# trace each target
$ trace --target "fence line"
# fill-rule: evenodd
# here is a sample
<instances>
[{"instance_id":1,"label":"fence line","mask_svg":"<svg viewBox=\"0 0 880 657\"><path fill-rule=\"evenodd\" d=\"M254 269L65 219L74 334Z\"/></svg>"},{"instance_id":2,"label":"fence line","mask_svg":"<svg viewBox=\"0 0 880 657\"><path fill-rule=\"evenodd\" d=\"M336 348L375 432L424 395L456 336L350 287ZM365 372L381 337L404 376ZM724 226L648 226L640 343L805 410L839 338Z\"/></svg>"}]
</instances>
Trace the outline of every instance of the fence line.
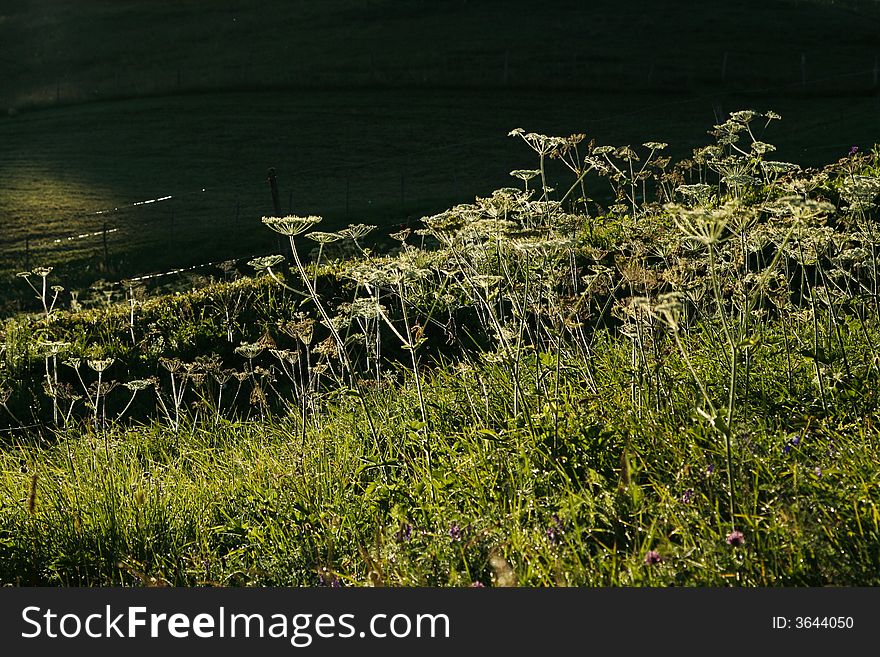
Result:
<instances>
[{"instance_id":1,"label":"fence line","mask_svg":"<svg viewBox=\"0 0 880 657\"><path fill-rule=\"evenodd\" d=\"M226 263L237 263L243 260L251 260L255 258L268 256L270 254L257 254L255 255L243 256L235 258L230 258L191 266L169 270L164 272L147 274L142 276L126 278L118 282L121 284L125 282L137 282L182 273L208 267L217 266Z\"/></svg>"},{"instance_id":2,"label":"fence line","mask_svg":"<svg viewBox=\"0 0 880 657\"><path fill-rule=\"evenodd\" d=\"M30 237L7 244L14 247L24 245L25 262L29 263L32 248L52 247L92 238L103 238L105 266L108 262L107 236L153 223L153 214L146 218L139 216L130 218L132 223L108 225L106 217L135 209L144 209L188 197L229 193L233 190L249 190L244 192L248 204L251 196L256 197L259 187L267 188L264 179L228 184L215 183L186 191L157 195L153 197L89 212L75 212L56 217L56 222L72 221L93 217L104 217L104 228L99 230L55 237L38 237L35 241ZM678 106L706 103L735 93L762 94L856 76L872 76L876 87L879 67L880 56L874 60L872 68L809 79L804 76L799 81L746 90L720 90L682 99L640 106L634 109L603 116L584 117L583 122L587 125L602 124L628 117ZM351 161L347 158L327 166L316 172L306 171L290 174L290 183L318 177L337 176L344 179L346 220L349 214L352 172L378 165L399 164L400 172L386 166L389 179L399 179L401 212L410 196L403 166L413 158L412 153L390 154L364 161ZM420 149L418 154L422 155L489 143L499 143L506 138L498 135L440 144ZM196 269L208 265L198 265L128 280L142 280ZM241 193L235 199L235 224L241 214ZM822 124L844 121L845 116L835 116ZM725 74L730 72L731 64L725 56ZM292 190L287 209L293 213ZM269 208L269 192L265 191L266 208ZM174 210L171 215L171 230L174 231ZM386 190L390 206L392 192ZM819 149L814 147L803 151Z\"/></svg>"}]
</instances>

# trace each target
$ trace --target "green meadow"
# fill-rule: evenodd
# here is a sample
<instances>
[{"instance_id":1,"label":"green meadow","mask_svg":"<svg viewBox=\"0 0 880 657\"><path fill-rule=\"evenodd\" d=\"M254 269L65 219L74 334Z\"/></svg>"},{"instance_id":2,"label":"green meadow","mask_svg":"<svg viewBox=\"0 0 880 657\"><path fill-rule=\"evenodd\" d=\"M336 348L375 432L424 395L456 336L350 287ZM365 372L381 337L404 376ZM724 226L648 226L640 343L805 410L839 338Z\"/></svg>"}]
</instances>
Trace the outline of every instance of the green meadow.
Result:
<instances>
[{"instance_id":1,"label":"green meadow","mask_svg":"<svg viewBox=\"0 0 880 657\"><path fill-rule=\"evenodd\" d=\"M872 586L880 583L880 277L880 165L877 2L710 2L689 13L645 1L623 15L614 4L491 2L264 2L163 2L1 3L0 68L0 580L6 586ZM278 173L277 210L266 178L270 166Z\"/></svg>"}]
</instances>

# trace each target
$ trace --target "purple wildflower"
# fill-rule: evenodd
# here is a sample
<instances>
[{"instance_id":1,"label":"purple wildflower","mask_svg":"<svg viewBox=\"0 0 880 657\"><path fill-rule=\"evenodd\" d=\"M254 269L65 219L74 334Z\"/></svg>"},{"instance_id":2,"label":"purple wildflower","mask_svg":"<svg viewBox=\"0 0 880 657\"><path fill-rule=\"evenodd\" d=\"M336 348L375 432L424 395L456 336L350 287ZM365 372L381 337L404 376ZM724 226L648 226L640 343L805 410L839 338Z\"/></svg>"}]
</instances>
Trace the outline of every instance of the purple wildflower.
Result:
<instances>
[{"instance_id":1,"label":"purple wildflower","mask_svg":"<svg viewBox=\"0 0 880 657\"><path fill-rule=\"evenodd\" d=\"M558 515L554 513L551 519L552 521L546 532L548 538L551 543L555 545L559 542L561 536L564 535L565 531L564 527Z\"/></svg>"},{"instance_id":2,"label":"purple wildflower","mask_svg":"<svg viewBox=\"0 0 880 657\"><path fill-rule=\"evenodd\" d=\"M715 465L711 464L707 466L706 470L706 474L707 476L711 476L713 474L714 470L714 466Z\"/></svg>"},{"instance_id":3,"label":"purple wildflower","mask_svg":"<svg viewBox=\"0 0 880 657\"><path fill-rule=\"evenodd\" d=\"M726 538L726 542L730 545L734 547L741 547L744 543L744 536L741 531L735 530L730 533Z\"/></svg>"},{"instance_id":4,"label":"purple wildflower","mask_svg":"<svg viewBox=\"0 0 880 657\"><path fill-rule=\"evenodd\" d=\"M478 581L474 581L470 586L472 588L484 588L485 586L482 582Z\"/></svg>"},{"instance_id":5,"label":"purple wildflower","mask_svg":"<svg viewBox=\"0 0 880 657\"><path fill-rule=\"evenodd\" d=\"M815 469L815 473L818 478L821 478L823 474L821 467L817 466Z\"/></svg>"},{"instance_id":6,"label":"purple wildflower","mask_svg":"<svg viewBox=\"0 0 880 657\"><path fill-rule=\"evenodd\" d=\"M335 588L341 587L341 583L337 576L325 567L318 572L318 577L320 585Z\"/></svg>"},{"instance_id":7,"label":"purple wildflower","mask_svg":"<svg viewBox=\"0 0 880 657\"><path fill-rule=\"evenodd\" d=\"M462 531L460 527L456 524L452 524L450 527L448 532L453 541L457 541L461 540L462 536Z\"/></svg>"},{"instance_id":8,"label":"purple wildflower","mask_svg":"<svg viewBox=\"0 0 880 657\"><path fill-rule=\"evenodd\" d=\"M409 542L412 538L413 526L408 523L403 524L395 535L396 540L399 542Z\"/></svg>"},{"instance_id":9,"label":"purple wildflower","mask_svg":"<svg viewBox=\"0 0 880 657\"><path fill-rule=\"evenodd\" d=\"M859 150L859 147L854 145L850 150L849 152L849 156L853 156L857 154Z\"/></svg>"},{"instance_id":10,"label":"purple wildflower","mask_svg":"<svg viewBox=\"0 0 880 657\"><path fill-rule=\"evenodd\" d=\"M645 564L649 566L657 565L663 561L663 559L659 552L655 550L651 550L646 553L645 558Z\"/></svg>"},{"instance_id":11,"label":"purple wildflower","mask_svg":"<svg viewBox=\"0 0 880 657\"><path fill-rule=\"evenodd\" d=\"M681 500L683 504L688 504L692 501L694 494L693 489L687 489L682 496Z\"/></svg>"}]
</instances>

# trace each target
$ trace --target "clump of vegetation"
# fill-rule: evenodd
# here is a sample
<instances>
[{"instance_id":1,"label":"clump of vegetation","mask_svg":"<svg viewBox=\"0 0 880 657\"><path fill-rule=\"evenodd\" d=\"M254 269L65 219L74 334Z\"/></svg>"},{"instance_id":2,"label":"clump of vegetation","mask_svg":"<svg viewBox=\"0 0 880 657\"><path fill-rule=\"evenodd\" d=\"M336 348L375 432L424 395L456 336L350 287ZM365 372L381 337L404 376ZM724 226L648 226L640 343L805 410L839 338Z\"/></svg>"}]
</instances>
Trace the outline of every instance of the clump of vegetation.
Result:
<instances>
[{"instance_id":1,"label":"clump of vegetation","mask_svg":"<svg viewBox=\"0 0 880 657\"><path fill-rule=\"evenodd\" d=\"M880 370L880 290L877 277L880 152L852 152L820 171L772 160L762 133L779 115L742 110L712 129L713 143L672 164L662 143L617 147L513 130L536 155L536 168L511 171L515 184L422 220L422 227L393 234L399 245L390 255L374 253L362 241L374 227L356 224L335 233L318 231L320 216L265 217L264 225L290 239L292 263L277 255L252 261L258 276L170 297L140 299L132 286L128 301L99 310L58 311L43 293L44 314L8 320L3 329L2 406L13 426L0 457L0 580L22 584L446 585L777 585L878 584L878 389ZM571 185L556 191L547 184L551 162L571 170ZM357 256L334 258L334 243L346 243ZM611 194L606 208L593 201L604 189Z\"/></svg>"}]
</instances>

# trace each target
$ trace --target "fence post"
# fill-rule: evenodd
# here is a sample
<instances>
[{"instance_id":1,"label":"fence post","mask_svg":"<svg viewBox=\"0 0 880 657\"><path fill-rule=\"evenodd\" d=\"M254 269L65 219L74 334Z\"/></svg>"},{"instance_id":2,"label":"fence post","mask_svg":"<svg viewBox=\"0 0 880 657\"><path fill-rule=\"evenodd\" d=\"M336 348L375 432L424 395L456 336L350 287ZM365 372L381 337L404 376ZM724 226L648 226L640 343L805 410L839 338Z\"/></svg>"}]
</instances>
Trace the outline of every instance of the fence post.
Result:
<instances>
[{"instance_id":1,"label":"fence post","mask_svg":"<svg viewBox=\"0 0 880 657\"><path fill-rule=\"evenodd\" d=\"M268 169L268 179L273 205L274 216L279 217L283 216L282 213L278 189L276 173L274 167ZM278 247L281 253L291 259L293 255L290 240L279 234L277 239Z\"/></svg>"}]
</instances>

